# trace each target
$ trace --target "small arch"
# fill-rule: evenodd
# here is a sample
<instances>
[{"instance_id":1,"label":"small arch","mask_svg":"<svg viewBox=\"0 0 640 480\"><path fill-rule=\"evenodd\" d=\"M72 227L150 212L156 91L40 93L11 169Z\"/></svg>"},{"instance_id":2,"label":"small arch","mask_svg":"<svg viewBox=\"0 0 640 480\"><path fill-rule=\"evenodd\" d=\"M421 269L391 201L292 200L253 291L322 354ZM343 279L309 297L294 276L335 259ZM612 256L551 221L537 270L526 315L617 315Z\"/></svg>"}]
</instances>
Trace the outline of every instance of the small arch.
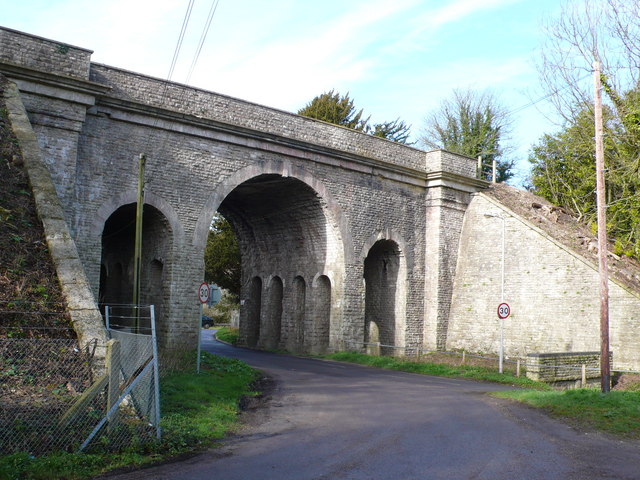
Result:
<instances>
[{"instance_id":1,"label":"small arch","mask_svg":"<svg viewBox=\"0 0 640 480\"><path fill-rule=\"evenodd\" d=\"M331 309L332 311L331 298L332 294L331 289L331 282L328 276L320 275L314 282L314 290L313 294L314 302L313 327L313 336L315 340L310 347L319 353L323 353L327 351L330 344L331 324Z\"/></svg>"},{"instance_id":2,"label":"small arch","mask_svg":"<svg viewBox=\"0 0 640 480\"><path fill-rule=\"evenodd\" d=\"M248 296L245 301L246 317L246 322L244 326L246 342L247 346L252 347L256 347L260 336L260 322L262 303L262 281L260 277L256 276L251 279Z\"/></svg>"},{"instance_id":3,"label":"small arch","mask_svg":"<svg viewBox=\"0 0 640 480\"><path fill-rule=\"evenodd\" d=\"M137 200L137 191L129 190L118 194L110 198L103 201L100 207L95 213L93 220L92 229L96 236L100 236L103 231L106 221L120 208L129 204L135 204ZM166 199L150 191L145 191L144 203L153 207L163 214L170 227L176 244L182 244L184 236L184 229L174 208Z\"/></svg>"},{"instance_id":4,"label":"small arch","mask_svg":"<svg viewBox=\"0 0 640 480\"><path fill-rule=\"evenodd\" d=\"M364 339L365 343L378 343L389 346L404 346L405 281L406 271L400 249L396 242L384 239L376 241L369 251L364 261L365 301L365 312ZM380 354L393 354L402 353L391 348L381 347Z\"/></svg>"},{"instance_id":5,"label":"small arch","mask_svg":"<svg viewBox=\"0 0 640 480\"><path fill-rule=\"evenodd\" d=\"M292 283L292 308L291 323L293 332L291 342L293 350L301 350L304 348L305 338L305 320L306 298L306 284L303 277L298 275L294 279Z\"/></svg>"},{"instance_id":6,"label":"small arch","mask_svg":"<svg viewBox=\"0 0 640 480\"><path fill-rule=\"evenodd\" d=\"M135 232L136 203L121 206L113 212L104 223L101 236L101 270L99 290L99 298L106 304L131 304L133 300L134 275L133 271ZM156 308L156 318L161 347L168 341L169 314L164 306L171 293L170 283L166 278L163 258L170 263L172 258L173 236L171 226L163 213L151 205L145 204L143 212L141 270L139 303L144 304L154 304ZM134 325L133 315L124 315L120 322L125 328ZM140 325L145 328L150 325Z\"/></svg>"},{"instance_id":7,"label":"small arch","mask_svg":"<svg viewBox=\"0 0 640 480\"><path fill-rule=\"evenodd\" d=\"M274 349L279 347L281 331L283 304L283 282L279 276L273 276L269 281L267 302L260 331L260 342L262 347L266 349Z\"/></svg>"}]
</instances>

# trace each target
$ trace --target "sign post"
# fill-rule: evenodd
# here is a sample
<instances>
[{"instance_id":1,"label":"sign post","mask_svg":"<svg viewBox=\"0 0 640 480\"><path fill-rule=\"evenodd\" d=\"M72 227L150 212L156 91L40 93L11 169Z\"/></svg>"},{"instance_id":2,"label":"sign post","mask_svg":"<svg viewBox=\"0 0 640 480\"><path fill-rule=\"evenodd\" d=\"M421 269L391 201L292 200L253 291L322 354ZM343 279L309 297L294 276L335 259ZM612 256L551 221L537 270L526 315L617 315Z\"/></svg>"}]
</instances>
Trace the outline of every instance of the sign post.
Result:
<instances>
[{"instance_id":1,"label":"sign post","mask_svg":"<svg viewBox=\"0 0 640 480\"><path fill-rule=\"evenodd\" d=\"M198 337L197 344L197 356L196 373L199 374L200 373L201 353L202 318L203 314L203 308L204 304L208 302L210 293L209 285L205 282L202 282L198 288L198 294L200 305L200 312L197 324Z\"/></svg>"},{"instance_id":2,"label":"sign post","mask_svg":"<svg viewBox=\"0 0 640 480\"><path fill-rule=\"evenodd\" d=\"M498 306L497 313L500 320L500 333L499 356L499 373L503 373L504 344L504 337L503 333L504 329L504 320L509 317L510 313L510 307L507 303L503 302Z\"/></svg>"}]
</instances>

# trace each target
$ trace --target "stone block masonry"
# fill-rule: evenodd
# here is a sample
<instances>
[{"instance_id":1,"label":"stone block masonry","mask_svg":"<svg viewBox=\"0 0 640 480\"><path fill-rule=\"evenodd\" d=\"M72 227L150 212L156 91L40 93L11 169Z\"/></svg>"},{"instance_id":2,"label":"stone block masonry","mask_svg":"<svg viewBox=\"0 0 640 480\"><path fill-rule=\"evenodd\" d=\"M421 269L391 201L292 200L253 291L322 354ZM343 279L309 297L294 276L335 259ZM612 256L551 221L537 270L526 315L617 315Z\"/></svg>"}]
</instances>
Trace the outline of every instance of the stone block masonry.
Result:
<instances>
[{"instance_id":1,"label":"stone block masonry","mask_svg":"<svg viewBox=\"0 0 640 480\"><path fill-rule=\"evenodd\" d=\"M499 342L499 326L496 310L501 300L501 241L502 217L505 223L505 259L504 300L511 306L511 315L504 323L505 355L522 358L530 353L599 351L600 345L598 271L597 263L584 257L553 238L546 232L485 193L477 193L465 213L459 248L446 341L447 349L465 348L469 350L497 353ZM640 366L640 295L614 278L610 278L610 350L616 353L614 368L637 370Z\"/></svg>"},{"instance_id":2,"label":"stone block masonry","mask_svg":"<svg viewBox=\"0 0 640 480\"><path fill-rule=\"evenodd\" d=\"M533 380L550 383L567 382L576 381L582 379L582 366L586 366L586 379L600 378L600 352L566 352L564 353L531 353L526 356L527 377ZM610 363L613 359L612 353L610 357Z\"/></svg>"},{"instance_id":3,"label":"stone block masonry","mask_svg":"<svg viewBox=\"0 0 640 480\"><path fill-rule=\"evenodd\" d=\"M145 203L143 296L157 305L160 345L167 350L194 347L198 312L197 287L203 279L203 252L212 216L218 210L230 221L238 237L242 255L241 341L247 345L318 352L339 349L365 339L367 325L379 324L386 338L401 346L414 349L436 340L425 338L425 303L438 324L446 320L455 258L451 253L461 228L459 208L464 210L470 194L486 185L475 178L475 160L443 152L426 152L340 127L225 96L90 62L90 51L0 27L0 70L17 82L95 299L99 301L125 303L130 300L132 205L135 199L138 154L146 153ZM366 259L377 264L376 288L393 302L382 317L380 308L368 308L364 279ZM388 261L393 263L393 276L385 270ZM425 288L427 264L430 288ZM425 293L436 298L425 302Z\"/></svg>"}]
</instances>

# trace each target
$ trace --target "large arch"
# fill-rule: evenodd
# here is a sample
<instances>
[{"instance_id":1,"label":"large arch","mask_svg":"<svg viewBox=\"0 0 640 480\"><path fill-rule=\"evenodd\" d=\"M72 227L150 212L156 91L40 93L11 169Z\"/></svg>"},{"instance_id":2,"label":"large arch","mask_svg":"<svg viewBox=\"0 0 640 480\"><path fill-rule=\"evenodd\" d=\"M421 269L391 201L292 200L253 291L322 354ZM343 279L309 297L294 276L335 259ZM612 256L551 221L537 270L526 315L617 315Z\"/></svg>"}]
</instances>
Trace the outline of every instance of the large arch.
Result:
<instances>
[{"instance_id":1,"label":"large arch","mask_svg":"<svg viewBox=\"0 0 640 480\"><path fill-rule=\"evenodd\" d=\"M208 197L198 218L193 236L193 245L202 249L206 244L209 227L213 216L230 193L249 180L265 175L277 175L285 178L292 177L306 184L320 198L328 220L339 235L342 242L341 248L345 263L350 263L355 260L353 242L347 220L338 204L323 183L304 168L297 167L287 160L281 160L262 163L245 167L234 172L223 180Z\"/></svg>"},{"instance_id":2,"label":"large arch","mask_svg":"<svg viewBox=\"0 0 640 480\"><path fill-rule=\"evenodd\" d=\"M312 349L303 339L309 311L306 307L306 285L303 278L313 278L319 272L330 272L331 277L339 279L334 283L342 286L345 269L344 253L345 246L341 232L335 221L333 211L322 196L305 181L286 172L285 176L275 173L263 173L249 178L228 191L231 181L223 182L219 188L226 194L220 202L218 188L210 198L218 198L217 211L227 219L235 231L240 248L242 269L241 282L240 343L265 348L286 347ZM256 333L255 316L256 276L265 280L259 329ZM272 304L281 303L281 321L277 321ZM335 321L331 326L337 331L340 327L340 313L331 316ZM323 350L328 349L330 335L328 331L323 337ZM334 294L339 299L341 292Z\"/></svg>"}]
</instances>

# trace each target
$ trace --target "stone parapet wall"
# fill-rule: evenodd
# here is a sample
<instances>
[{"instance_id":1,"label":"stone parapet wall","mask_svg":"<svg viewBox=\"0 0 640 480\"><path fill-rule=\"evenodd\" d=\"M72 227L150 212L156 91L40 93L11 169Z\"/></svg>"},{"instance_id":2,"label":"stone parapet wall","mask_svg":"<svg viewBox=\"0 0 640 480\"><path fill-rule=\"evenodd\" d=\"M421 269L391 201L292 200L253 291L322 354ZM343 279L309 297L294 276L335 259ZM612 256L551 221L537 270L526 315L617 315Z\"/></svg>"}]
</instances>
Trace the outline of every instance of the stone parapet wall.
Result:
<instances>
[{"instance_id":1,"label":"stone parapet wall","mask_svg":"<svg viewBox=\"0 0 640 480\"><path fill-rule=\"evenodd\" d=\"M582 375L582 365L586 366L586 378L600 378L600 352L563 352L561 353L531 353L527 355L527 377L533 380L551 383L555 382L572 381L581 379ZM610 363L613 359L613 354L610 354Z\"/></svg>"},{"instance_id":2,"label":"stone parapet wall","mask_svg":"<svg viewBox=\"0 0 640 480\"><path fill-rule=\"evenodd\" d=\"M92 50L77 47L2 27L0 27L0 61L54 74L58 74L85 80L89 78L90 61Z\"/></svg>"},{"instance_id":3,"label":"stone parapet wall","mask_svg":"<svg viewBox=\"0 0 640 480\"><path fill-rule=\"evenodd\" d=\"M212 92L187 86L100 64L92 64L90 81L112 87L109 97L123 101L155 106L192 116L263 132L273 139L278 136L314 145L317 150L323 147L424 172L425 168L425 152L417 149L345 128L280 110L263 106Z\"/></svg>"}]
</instances>

